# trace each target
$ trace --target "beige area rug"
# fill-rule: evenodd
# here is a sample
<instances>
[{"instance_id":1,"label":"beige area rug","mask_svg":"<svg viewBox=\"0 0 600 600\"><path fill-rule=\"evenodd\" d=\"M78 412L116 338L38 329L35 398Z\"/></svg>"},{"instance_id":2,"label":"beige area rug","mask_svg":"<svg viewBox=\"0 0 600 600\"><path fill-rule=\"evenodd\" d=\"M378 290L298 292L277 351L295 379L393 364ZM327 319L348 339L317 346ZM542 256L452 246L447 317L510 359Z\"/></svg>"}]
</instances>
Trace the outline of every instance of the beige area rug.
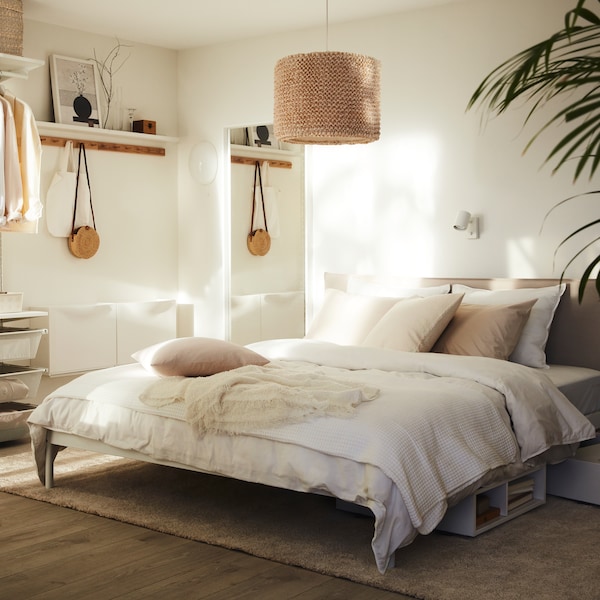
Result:
<instances>
[{"instance_id":1,"label":"beige area rug","mask_svg":"<svg viewBox=\"0 0 600 600\"><path fill-rule=\"evenodd\" d=\"M174 535L242 551L257 556L427 600L560 600L590 600L600 598L600 557L598 551L600 536L600 507L549 497L547 504L476 538L466 538L438 533L419 537L413 544L396 552L397 567L382 576L376 569L370 546L373 529L373 519L337 510L332 498L304 494L76 450L60 452L56 462L56 487L46 491L35 475L31 455L26 453L0 458L0 490L149 528Z\"/></svg>"}]
</instances>

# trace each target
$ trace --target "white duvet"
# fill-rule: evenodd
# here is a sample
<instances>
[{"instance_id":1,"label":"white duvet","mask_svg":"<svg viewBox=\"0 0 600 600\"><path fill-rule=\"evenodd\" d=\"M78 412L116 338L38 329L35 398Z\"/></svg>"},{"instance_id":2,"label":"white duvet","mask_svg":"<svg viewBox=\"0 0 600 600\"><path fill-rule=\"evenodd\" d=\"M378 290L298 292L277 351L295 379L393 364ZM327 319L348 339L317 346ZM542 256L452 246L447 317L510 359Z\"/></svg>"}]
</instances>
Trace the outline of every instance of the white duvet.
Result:
<instances>
[{"instance_id":1,"label":"white duvet","mask_svg":"<svg viewBox=\"0 0 600 600\"><path fill-rule=\"evenodd\" d=\"M238 436L200 432L187 422L183 403L152 408L138 399L158 379L136 364L89 373L58 389L35 410L29 419L40 476L44 468L44 429L66 432L152 456L155 460L177 462L205 471L296 490L323 493L369 507L376 517L372 546L378 570L385 571L396 548L409 543L417 533L431 533L445 513L448 498L474 483L499 466L527 461L558 445L573 444L596 435L592 426L542 373L522 366L492 359L342 346L311 340L278 340L253 344L250 348L274 361L268 367L282 373L310 369L316 373L349 380L379 390L376 399L358 405L351 417L320 416L284 426L256 428Z\"/></svg>"}]
</instances>

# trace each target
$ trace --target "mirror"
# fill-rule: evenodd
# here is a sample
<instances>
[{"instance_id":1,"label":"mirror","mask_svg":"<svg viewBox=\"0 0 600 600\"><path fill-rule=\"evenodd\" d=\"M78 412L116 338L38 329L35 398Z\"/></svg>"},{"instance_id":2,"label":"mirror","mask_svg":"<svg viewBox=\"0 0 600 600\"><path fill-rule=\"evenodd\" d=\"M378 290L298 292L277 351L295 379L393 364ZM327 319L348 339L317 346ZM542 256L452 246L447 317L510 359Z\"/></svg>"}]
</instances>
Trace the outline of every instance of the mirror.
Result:
<instances>
[{"instance_id":1,"label":"mirror","mask_svg":"<svg viewBox=\"0 0 600 600\"><path fill-rule=\"evenodd\" d=\"M305 330L305 198L304 146L282 145L274 138L272 124L260 125L233 128L228 131L230 158L230 204L229 337L234 343L245 344L268 339L303 337ZM247 238L251 230L253 194L255 174L257 181L254 203L254 222L252 229L264 228L263 205L260 190L262 184L267 229L271 243L269 251L262 256L252 254L248 249ZM256 160L260 166L260 178L256 168Z\"/></svg>"}]
</instances>

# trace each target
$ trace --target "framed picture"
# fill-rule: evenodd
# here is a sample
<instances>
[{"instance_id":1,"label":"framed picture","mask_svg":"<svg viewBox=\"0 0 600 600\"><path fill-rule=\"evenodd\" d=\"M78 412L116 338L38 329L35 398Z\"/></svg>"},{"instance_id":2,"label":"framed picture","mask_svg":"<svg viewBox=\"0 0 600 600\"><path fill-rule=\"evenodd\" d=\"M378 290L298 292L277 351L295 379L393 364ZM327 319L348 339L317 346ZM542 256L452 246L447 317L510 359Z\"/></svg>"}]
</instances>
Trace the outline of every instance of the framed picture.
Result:
<instances>
[{"instance_id":1,"label":"framed picture","mask_svg":"<svg viewBox=\"0 0 600 600\"><path fill-rule=\"evenodd\" d=\"M268 124L266 125L257 125L248 128L250 135L250 145L256 147L261 147L279 149L279 141L275 138L272 124Z\"/></svg>"},{"instance_id":2,"label":"framed picture","mask_svg":"<svg viewBox=\"0 0 600 600\"><path fill-rule=\"evenodd\" d=\"M55 121L64 124L78 125L88 127L99 127L102 122L98 93L100 89L96 64L91 60L79 59L56 55L50 55L50 70Z\"/></svg>"}]
</instances>

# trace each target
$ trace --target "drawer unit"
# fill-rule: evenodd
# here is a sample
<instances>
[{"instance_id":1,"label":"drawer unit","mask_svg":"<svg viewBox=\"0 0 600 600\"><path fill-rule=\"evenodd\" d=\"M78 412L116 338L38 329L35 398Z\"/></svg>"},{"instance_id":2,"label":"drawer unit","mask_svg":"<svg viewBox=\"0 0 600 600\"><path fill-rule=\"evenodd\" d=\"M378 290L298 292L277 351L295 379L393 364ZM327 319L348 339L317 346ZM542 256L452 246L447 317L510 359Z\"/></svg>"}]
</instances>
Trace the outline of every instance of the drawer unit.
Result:
<instances>
[{"instance_id":1,"label":"drawer unit","mask_svg":"<svg viewBox=\"0 0 600 600\"><path fill-rule=\"evenodd\" d=\"M0 442L21 438L28 436L27 418L35 407L30 401L35 401L42 376L46 369L33 367L23 363L30 363L36 356L41 340L48 331L43 328L34 329L13 326L15 321L22 323L26 320L43 317L46 313L39 311L20 311L11 313L7 312L0 313Z\"/></svg>"},{"instance_id":2,"label":"drawer unit","mask_svg":"<svg viewBox=\"0 0 600 600\"><path fill-rule=\"evenodd\" d=\"M130 354L147 346L176 337L177 323L177 306L175 300L153 300L144 302L104 303L84 305L58 305L44 308L48 316L35 320L35 326L48 329L48 335L42 339L39 350L32 364L45 368L50 376L70 375L134 362Z\"/></svg>"}]
</instances>

